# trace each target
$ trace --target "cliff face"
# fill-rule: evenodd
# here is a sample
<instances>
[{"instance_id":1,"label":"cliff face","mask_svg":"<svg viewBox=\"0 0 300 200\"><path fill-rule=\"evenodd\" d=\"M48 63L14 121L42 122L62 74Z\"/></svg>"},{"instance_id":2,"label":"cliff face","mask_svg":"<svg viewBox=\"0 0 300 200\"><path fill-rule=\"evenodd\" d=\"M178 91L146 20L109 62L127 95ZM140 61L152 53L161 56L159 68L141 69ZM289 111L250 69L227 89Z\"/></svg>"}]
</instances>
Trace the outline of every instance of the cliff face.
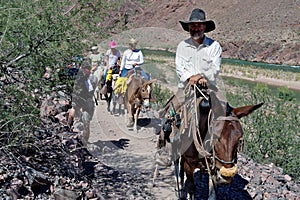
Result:
<instances>
[{"instance_id":1,"label":"cliff face","mask_svg":"<svg viewBox=\"0 0 300 200\"><path fill-rule=\"evenodd\" d=\"M121 24L128 28L151 27L161 27L184 32L181 27L178 21L188 19L192 9L198 7L203 9L206 13L208 19L212 19L216 23L217 29L207 35L219 41L223 47L223 57L236 58L246 60L281 64L296 65L300 65L300 0L249 0L245 1L235 0L192 0L188 1L184 0L178 1L156 0L144 0L142 4L141 1L131 1L129 0L124 2L119 12L121 17L125 17Z\"/></svg>"}]
</instances>

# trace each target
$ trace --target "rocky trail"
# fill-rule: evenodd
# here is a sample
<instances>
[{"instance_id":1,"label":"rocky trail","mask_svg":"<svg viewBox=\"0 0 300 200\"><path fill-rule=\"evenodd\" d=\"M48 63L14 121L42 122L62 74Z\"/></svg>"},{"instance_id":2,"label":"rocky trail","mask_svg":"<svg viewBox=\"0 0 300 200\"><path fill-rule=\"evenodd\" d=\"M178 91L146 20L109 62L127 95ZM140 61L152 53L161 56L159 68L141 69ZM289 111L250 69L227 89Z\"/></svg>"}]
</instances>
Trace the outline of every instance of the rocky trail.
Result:
<instances>
[{"instance_id":1,"label":"rocky trail","mask_svg":"<svg viewBox=\"0 0 300 200\"><path fill-rule=\"evenodd\" d=\"M155 188L153 186L152 181L154 169L155 168L154 161L156 150L157 133L160 131L160 119L157 118L153 112L147 113L143 113L140 115L141 119L138 123L138 132L130 130L126 127L125 119L125 115L113 115L106 110L106 101L101 101L97 107L91 124L91 134L89 140L88 148L91 154L95 156L100 162L111 168L121 174L125 174L128 176L133 178L136 183L124 182L122 183L133 189L135 183L145 191L140 191L140 194L134 192L128 195L125 190L123 195L119 196L115 193L113 187L108 197L114 199L168 199L176 199L175 192L174 193L175 180L173 177L173 172L171 168L161 168L160 170L161 176L157 179ZM119 187L115 185L114 188L121 188Z\"/></svg>"},{"instance_id":2,"label":"rocky trail","mask_svg":"<svg viewBox=\"0 0 300 200\"><path fill-rule=\"evenodd\" d=\"M91 133L88 146L89 151L102 163L108 168L105 173L118 175L111 177L109 181L101 188L104 199L156 199L161 200L170 199L177 199L175 192L175 185L174 172L172 167L166 168L160 168L160 173L156 181L155 187L153 187L152 182L154 166L154 159L156 148L157 133L160 128L157 124L161 123L154 113L150 114L151 119L145 114L141 115L140 126L137 133L126 128L124 116L112 115L106 111L106 105L105 101L101 101L97 107L91 125ZM282 169L277 167L272 164L264 165L255 162L243 154L238 155L239 172L231 185L219 187L218 192L218 199L291 199L300 199L300 188L299 184L294 183L289 175L284 175ZM105 168L103 168L102 175L104 175ZM99 181L103 181L98 177Z\"/></svg>"}]
</instances>

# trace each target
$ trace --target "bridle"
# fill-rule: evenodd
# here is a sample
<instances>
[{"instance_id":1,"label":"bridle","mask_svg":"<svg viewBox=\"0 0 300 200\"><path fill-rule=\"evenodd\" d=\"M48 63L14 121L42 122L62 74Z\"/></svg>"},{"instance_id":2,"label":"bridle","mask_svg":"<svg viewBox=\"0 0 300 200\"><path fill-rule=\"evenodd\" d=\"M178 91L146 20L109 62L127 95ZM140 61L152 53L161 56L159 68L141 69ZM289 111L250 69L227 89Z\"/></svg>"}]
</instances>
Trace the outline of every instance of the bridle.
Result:
<instances>
[{"instance_id":1,"label":"bridle","mask_svg":"<svg viewBox=\"0 0 300 200\"><path fill-rule=\"evenodd\" d=\"M221 159L215 154L214 154L213 158L219 161L220 163L225 164L235 164L236 163L236 159L234 157L232 161L225 161Z\"/></svg>"},{"instance_id":2,"label":"bridle","mask_svg":"<svg viewBox=\"0 0 300 200\"><path fill-rule=\"evenodd\" d=\"M207 134L211 135L210 136L210 139L204 142L210 142L210 147L212 148L212 152L207 152L204 147L200 131L200 127L198 127L198 117L200 117L201 116L197 116L197 111L195 110L197 127L196 126L197 132L196 130L193 135L194 140L194 144L199 154L203 156L205 159L206 164L208 172L210 173L210 169L208 164L208 160L209 158L212 162L212 169L215 170L216 168L216 160L222 164L236 164L237 159L236 161L235 155L234 157L231 161L227 161L220 158L218 156L216 153L215 146L213 143L215 139L214 136L218 136L216 137L219 138L221 133L219 130L217 134L215 130L213 130L214 126L212 126L214 122L221 121L239 121L238 117L232 116L220 116L215 119L212 119L212 112L210 109L208 116L208 129ZM195 85L194 86L194 91L198 90L206 100L208 99L199 88ZM196 105L196 92L194 92L194 95L195 109L198 107L198 105ZM199 138L200 142L199 143L197 138ZM196 132L199 133L197 137Z\"/></svg>"},{"instance_id":3,"label":"bridle","mask_svg":"<svg viewBox=\"0 0 300 200\"><path fill-rule=\"evenodd\" d=\"M212 151L213 149L213 155L214 167L215 165L215 160L218 160L220 163L225 164L235 164L237 160L236 160L235 156L231 161L226 161L222 159L220 159L216 153L214 146L213 145ZM232 116L221 116L214 120L215 121L238 121L240 120L236 117ZM212 143L213 135L217 135L215 136L220 137L220 135L213 132L212 128L210 119L208 122L209 123L208 125L209 129L208 130L208 134L212 135L211 136L211 141L210 141L212 145Z\"/></svg>"}]
</instances>

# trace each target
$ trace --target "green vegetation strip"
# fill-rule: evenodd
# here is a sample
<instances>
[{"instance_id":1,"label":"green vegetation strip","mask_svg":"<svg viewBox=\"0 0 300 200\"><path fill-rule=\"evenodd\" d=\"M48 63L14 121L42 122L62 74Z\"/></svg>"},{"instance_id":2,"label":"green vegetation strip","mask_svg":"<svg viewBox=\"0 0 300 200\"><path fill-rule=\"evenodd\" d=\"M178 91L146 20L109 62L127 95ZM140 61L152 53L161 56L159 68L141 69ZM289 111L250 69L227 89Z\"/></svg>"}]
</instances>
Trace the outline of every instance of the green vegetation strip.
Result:
<instances>
[{"instance_id":1,"label":"green vegetation strip","mask_svg":"<svg viewBox=\"0 0 300 200\"><path fill-rule=\"evenodd\" d=\"M252 68L267 69L274 70L278 70L288 72L293 72L300 73L300 66L294 66L284 65L272 64L260 62L254 62L239 60L235 59L223 58L222 60L222 64L225 64L239 66L243 66Z\"/></svg>"}]
</instances>

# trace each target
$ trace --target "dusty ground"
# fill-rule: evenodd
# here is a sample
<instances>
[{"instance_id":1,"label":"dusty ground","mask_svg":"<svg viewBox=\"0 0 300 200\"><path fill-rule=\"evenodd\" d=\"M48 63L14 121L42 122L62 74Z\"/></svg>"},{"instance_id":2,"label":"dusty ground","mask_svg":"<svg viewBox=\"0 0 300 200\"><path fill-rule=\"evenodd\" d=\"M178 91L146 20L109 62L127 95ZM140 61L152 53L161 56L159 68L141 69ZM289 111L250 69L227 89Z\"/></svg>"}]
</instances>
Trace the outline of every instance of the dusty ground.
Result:
<instances>
[{"instance_id":1,"label":"dusty ground","mask_svg":"<svg viewBox=\"0 0 300 200\"><path fill-rule=\"evenodd\" d=\"M151 193L158 199L176 199L174 191L175 182L173 176L173 170L170 168L160 168L160 175L157 179L155 187L152 187L152 176L154 169L154 158L156 150L156 143L157 137L156 133L160 130L159 123L160 125L160 119L156 118L154 113L149 114L153 119L147 118L146 114L141 115L142 119L139 124L143 126L143 128L139 127L137 134L135 131L127 129L125 123L125 115L112 115L106 111L106 102L102 100L96 108L94 116L91 125L91 133L88 146L90 152L98 158L101 162L115 170L128 174L146 174L149 182L148 187Z\"/></svg>"}]
</instances>

